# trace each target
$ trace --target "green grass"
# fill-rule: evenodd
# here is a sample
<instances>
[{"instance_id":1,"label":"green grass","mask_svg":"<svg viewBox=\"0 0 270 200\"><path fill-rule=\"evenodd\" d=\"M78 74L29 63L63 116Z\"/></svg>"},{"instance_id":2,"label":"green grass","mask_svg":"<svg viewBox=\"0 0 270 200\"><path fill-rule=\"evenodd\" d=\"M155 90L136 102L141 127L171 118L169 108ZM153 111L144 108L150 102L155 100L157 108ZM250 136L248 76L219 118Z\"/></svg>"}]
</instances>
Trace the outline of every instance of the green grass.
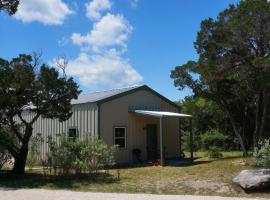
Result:
<instances>
[{"instance_id":1,"label":"green grass","mask_svg":"<svg viewBox=\"0 0 270 200\"><path fill-rule=\"evenodd\" d=\"M198 157L202 156L201 158L196 160L194 164L189 166L175 167L168 166L166 167L156 167L152 166L144 167L133 167L120 169L120 181L117 180L117 169L110 170L110 175L99 174L95 179L89 179L86 177L68 176L70 177L47 176L43 176L41 171L29 172L22 176L17 176L5 174L0 175L0 187L33 188L58 189L63 189L84 191L107 192L140 193L169 194L185 194L208 195L230 196L257 197L269 197L270 194L266 192L254 193L247 194L237 186L232 183L232 178L236 176L241 170L251 168L253 162L252 158L243 159L240 152L224 152L224 158L217 160L210 160L207 158L203 157L204 153L198 153Z\"/></svg>"},{"instance_id":2,"label":"green grass","mask_svg":"<svg viewBox=\"0 0 270 200\"><path fill-rule=\"evenodd\" d=\"M243 153L240 151L232 151L228 152L220 152L222 153L224 158L228 158L232 157L230 158L242 157ZM194 157L198 158L202 158L207 156L207 152L201 151L197 152L194 152ZM185 152L185 155L189 157L190 155L190 153L189 152Z\"/></svg>"}]
</instances>

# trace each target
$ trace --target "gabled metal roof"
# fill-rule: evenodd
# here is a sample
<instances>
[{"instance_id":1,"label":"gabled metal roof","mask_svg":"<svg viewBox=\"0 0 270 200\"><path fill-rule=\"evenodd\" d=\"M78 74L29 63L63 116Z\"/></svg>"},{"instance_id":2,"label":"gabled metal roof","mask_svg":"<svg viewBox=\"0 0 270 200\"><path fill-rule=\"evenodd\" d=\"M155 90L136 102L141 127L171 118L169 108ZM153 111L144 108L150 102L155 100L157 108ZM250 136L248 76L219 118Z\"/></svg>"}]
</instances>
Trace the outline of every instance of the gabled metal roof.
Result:
<instances>
[{"instance_id":1,"label":"gabled metal roof","mask_svg":"<svg viewBox=\"0 0 270 200\"><path fill-rule=\"evenodd\" d=\"M93 103L109 98L123 93L141 87L141 85L138 85L129 87L115 89L104 91L96 92L84 94L80 94L76 100L74 98L71 102L71 104L76 104L89 103Z\"/></svg>"},{"instance_id":2,"label":"gabled metal roof","mask_svg":"<svg viewBox=\"0 0 270 200\"><path fill-rule=\"evenodd\" d=\"M78 98L71 101L71 104L75 104L92 103L96 103L101 104L114 99L130 94L139 90L144 90L148 91L157 96L165 101L178 109L179 109L179 106L175 103L168 99L146 85L138 85L134 86L116 89L106 91L96 92L85 94L80 94Z\"/></svg>"}]
</instances>

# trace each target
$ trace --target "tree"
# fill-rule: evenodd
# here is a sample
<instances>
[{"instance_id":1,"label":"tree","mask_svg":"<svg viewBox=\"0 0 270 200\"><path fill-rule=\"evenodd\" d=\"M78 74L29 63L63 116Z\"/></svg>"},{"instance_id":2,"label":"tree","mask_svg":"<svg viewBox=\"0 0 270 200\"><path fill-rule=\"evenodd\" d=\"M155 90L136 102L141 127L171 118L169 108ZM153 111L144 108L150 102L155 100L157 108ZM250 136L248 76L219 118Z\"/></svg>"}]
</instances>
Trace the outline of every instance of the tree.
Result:
<instances>
[{"instance_id":1,"label":"tree","mask_svg":"<svg viewBox=\"0 0 270 200\"><path fill-rule=\"evenodd\" d=\"M253 133L248 132L254 136L254 147L260 139L266 136L266 119L269 113L270 75L270 14L270 3L266 0L244 0L235 5L230 5L229 8L220 13L216 21L210 18L201 22L201 29L198 33L195 45L199 58L198 62L191 61L184 65L176 67L171 73L171 77L175 80L174 84L181 90L186 86L192 88L195 94L215 101L227 114L230 119L232 126L245 154L247 154L241 133L250 117L253 116L254 129ZM194 78L193 73L198 74L199 78Z\"/></svg>"},{"instance_id":2,"label":"tree","mask_svg":"<svg viewBox=\"0 0 270 200\"><path fill-rule=\"evenodd\" d=\"M181 108L181 112L186 113L190 113L193 117L193 126L195 129L195 133L193 134L200 135L212 129L217 129L225 133L228 133L230 136L232 132L230 124L228 118L224 112L220 108L216 103L212 101L201 97L187 96L184 100L179 103L179 104ZM183 124L185 126L181 126L184 127L189 128L189 123Z\"/></svg>"},{"instance_id":3,"label":"tree","mask_svg":"<svg viewBox=\"0 0 270 200\"><path fill-rule=\"evenodd\" d=\"M7 11L9 15L12 15L16 13L19 3L19 0L0 0L0 11L2 10Z\"/></svg>"},{"instance_id":4,"label":"tree","mask_svg":"<svg viewBox=\"0 0 270 200\"><path fill-rule=\"evenodd\" d=\"M12 155L15 160L13 172L20 174L24 173L24 170L28 152L28 147L33 131L33 125L39 117L48 118L55 118L65 122L72 114L71 109L71 100L77 98L80 92L78 89L78 85L72 79L65 76L61 76L59 72L54 68L44 64L40 64L40 57L36 54L32 56L23 54L13 59L10 62L0 58L0 131L0 145L4 146ZM24 113L27 112L32 112L34 117L30 119L26 119ZM16 115L20 119L21 123L19 125L15 120Z\"/></svg>"}]
</instances>

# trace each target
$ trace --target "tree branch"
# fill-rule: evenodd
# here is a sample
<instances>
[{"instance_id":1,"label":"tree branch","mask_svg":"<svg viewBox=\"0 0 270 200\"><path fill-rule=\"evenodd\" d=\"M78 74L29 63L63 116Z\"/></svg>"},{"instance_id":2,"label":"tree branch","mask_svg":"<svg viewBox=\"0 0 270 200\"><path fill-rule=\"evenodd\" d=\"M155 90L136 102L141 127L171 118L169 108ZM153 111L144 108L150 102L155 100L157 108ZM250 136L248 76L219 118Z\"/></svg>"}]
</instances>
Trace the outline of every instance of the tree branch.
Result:
<instances>
[{"instance_id":1,"label":"tree branch","mask_svg":"<svg viewBox=\"0 0 270 200\"><path fill-rule=\"evenodd\" d=\"M23 138L20 133L17 129L17 126L16 128L15 123L12 117L9 117L9 119L12 131L13 131L17 138L21 141L23 140Z\"/></svg>"},{"instance_id":2,"label":"tree branch","mask_svg":"<svg viewBox=\"0 0 270 200\"><path fill-rule=\"evenodd\" d=\"M40 116L40 114L38 112L35 117L31 120L29 124L30 124L32 127L33 123L35 123L35 122Z\"/></svg>"},{"instance_id":3,"label":"tree branch","mask_svg":"<svg viewBox=\"0 0 270 200\"><path fill-rule=\"evenodd\" d=\"M25 120L23 118L21 113L18 113L18 115L21 121L26 125L30 124Z\"/></svg>"}]
</instances>

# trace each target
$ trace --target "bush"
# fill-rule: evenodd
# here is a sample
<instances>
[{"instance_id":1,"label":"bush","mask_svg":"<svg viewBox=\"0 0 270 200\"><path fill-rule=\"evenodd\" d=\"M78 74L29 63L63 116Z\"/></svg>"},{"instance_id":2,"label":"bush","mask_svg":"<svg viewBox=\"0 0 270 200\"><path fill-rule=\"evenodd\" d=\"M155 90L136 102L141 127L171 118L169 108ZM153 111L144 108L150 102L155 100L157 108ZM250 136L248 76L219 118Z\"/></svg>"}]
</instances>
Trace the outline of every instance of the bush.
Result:
<instances>
[{"instance_id":1,"label":"bush","mask_svg":"<svg viewBox=\"0 0 270 200\"><path fill-rule=\"evenodd\" d=\"M207 155L208 155L209 158L218 159L223 157L223 155L221 151L222 150L216 147L211 147L208 151Z\"/></svg>"},{"instance_id":2,"label":"bush","mask_svg":"<svg viewBox=\"0 0 270 200\"><path fill-rule=\"evenodd\" d=\"M182 147L184 151L190 151L190 132L188 131L183 131L183 136L182 140L183 142ZM201 135L193 134L193 151L198 151L201 147L201 140L200 136ZM193 132L195 133L194 129Z\"/></svg>"},{"instance_id":3,"label":"bush","mask_svg":"<svg viewBox=\"0 0 270 200\"><path fill-rule=\"evenodd\" d=\"M202 148L205 150L210 150L215 147L220 148L218 149L223 149L225 146L227 138L227 136L226 136L221 133L216 129L212 129L201 135Z\"/></svg>"},{"instance_id":4,"label":"bush","mask_svg":"<svg viewBox=\"0 0 270 200\"><path fill-rule=\"evenodd\" d=\"M86 173L90 174L97 171L99 169L107 169L115 164L114 156L118 147L114 146L110 147L101 140L97 138L90 136L90 134L84 134L84 138L74 140L68 137L64 133L60 137L59 144L52 140L52 138L48 138L48 142L50 151L47 155L47 159L43 163L45 169L48 166L54 169L55 174L57 173L57 169L59 174L68 174L72 172L72 171L78 174L82 173Z\"/></svg>"},{"instance_id":5,"label":"bush","mask_svg":"<svg viewBox=\"0 0 270 200\"><path fill-rule=\"evenodd\" d=\"M29 170L33 170L31 169L36 165L40 163L40 159L39 161L40 155L40 145L43 141L41 134L38 134L32 138L30 144L30 149L28 153L26 164L29 168Z\"/></svg>"},{"instance_id":6,"label":"bush","mask_svg":"<svg viewBox=\"0 0 270 200\"><path fill-rule=\"evenodd\" d=\"M254 154L256 166L261 167L263 167L270 168L270 140L268 139L266 140L260 141L258 147L254 149Z\"/></svg>"},{"instance_id":7,"label":"bush","mask_svg":"<svg viewBox=\"0 0 270 200\"><path fill-rule=\"evenodd\" d=\"M4 165L9 164L11 164L11 161L12 157L8 152L7 150L0 146L0 170L2 169Z\"/></svg>"}]
</instances>

